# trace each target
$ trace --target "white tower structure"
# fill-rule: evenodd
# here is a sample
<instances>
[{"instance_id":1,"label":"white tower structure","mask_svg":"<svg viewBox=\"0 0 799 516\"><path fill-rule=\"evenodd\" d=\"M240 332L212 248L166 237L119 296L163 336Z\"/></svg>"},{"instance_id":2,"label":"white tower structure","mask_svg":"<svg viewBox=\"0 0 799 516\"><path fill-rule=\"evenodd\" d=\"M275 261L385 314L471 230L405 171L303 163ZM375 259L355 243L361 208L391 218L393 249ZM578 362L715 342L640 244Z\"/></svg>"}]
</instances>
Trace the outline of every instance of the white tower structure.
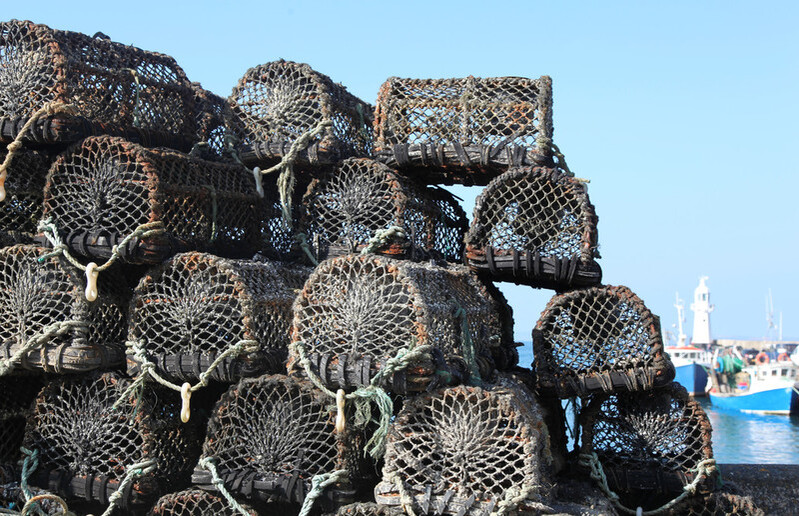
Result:
<instances>
[{"instance_id":1,"label":"white tower structure","mask_svg":"<svg viewBox=\"0 0 799 516\"><path fill-rule=\"evenodd\" d=\"M705 282L709 277L701 276L699 285L695 290L694 297L694 301L691 305L691 309L694 314L694 320L692 340L692 345L699 346L709 347L711 343L709 314L714 310L714 306L710 304L709 294L709 290Z\"/></svg>"}]
</instances>

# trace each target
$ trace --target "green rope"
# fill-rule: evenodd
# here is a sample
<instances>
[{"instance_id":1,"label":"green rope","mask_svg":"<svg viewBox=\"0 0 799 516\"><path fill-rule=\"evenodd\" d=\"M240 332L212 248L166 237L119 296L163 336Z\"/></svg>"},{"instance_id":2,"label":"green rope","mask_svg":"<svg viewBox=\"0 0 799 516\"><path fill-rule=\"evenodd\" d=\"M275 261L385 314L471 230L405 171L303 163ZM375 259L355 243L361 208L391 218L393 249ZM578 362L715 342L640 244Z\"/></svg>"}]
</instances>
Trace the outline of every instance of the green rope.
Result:
<instances>
[{"instance_id":1,"label":"green rope","mask_svg":"<svg viewBox=\"0 0 799 516\"><path fill-rule=\"evenodd\" d=\"M477 362L474 343L472 339L468 321L468 316L464 307L455 299L456 310L454 316L461 320L461 343L463 355L468 367L470 376L468 384L477 386L482 385L482 380Z\"/></svg>"},{"instance_id":2,"label":"green rope","mask_svg":"<svg viewBox=\"0 0 799 516\"><path fill-rule=\"evenodd\" d=\"M275 172L279 172L277 183L279 192L282 212L285 223L289 229L293 229L292 214L292 200L293 192L296 182L293 168L293 164L296 160L300 151L306 148L314 138L315 138L324 130L332 125L332 120L322 120L312 129L299 136L292 144L287 153L278 164L262 172L265 175Z\"/></svg>"},{"instance_id":3,"label":"green rope","mask_svg":"<svg viewBox=\"0 0 799 516\"><path fill-rule=\"evenodd\" d=\"M497 504L497 509L491 513L491 516L502 516L509 513L515 509L523 502L527 500L538 507L535 508L543 514L549 514L553 512L552 509L539 502L529 500L531 494L539 493L540 487L529 484L523 487L512 486L505 491L503 499Z\"/></svg>"},{"instance_id":4,"label":"green rope","mask_svg":"<svg viewBox=\"0 0 799 516\"><path fill-rule=\"evenodd\" d=\"M369 386L361 387L346 395L345 399L355 402L355 423L357 427L362 427L372 421L379 425L365 445L365 451L374 458L380 458L385 452L385 443L393 413L393 402L380 384L395 373L406 368L412 362L430 354L432 346L428 345L422 345L407 349L400 349L395 357L389 359L372 379ZM307 376L318 389L332 398L336 398L336 393L328 388L313 370L304 344L300 342L293 342L289 347L291 352L296 355ZM377 419L373 418L371 406L372 401L377 406L378 414Z\"/></svg>"},{"instance_id":5,"label":"green rope","mask_svg":"<svg viewBox=\"0 0 799 516\"><path fill-rule=\"evenodd\" d=\"M140 372L134 380L125 390L117 401L113 404L112 408L116 409L122 404L126 402L133 393L137 392L137 399L141 399L144 385L148 377L167 388L183 393L184 387L171 382L165 379L156 372L156 365L148 359L142 343L138 341L128 341L126 345L128 352L140 364ZM228 357L257 351L259 346L257 341L245 339L233 344L215 358L213 362L198 377L198 382L188 388L189 394L207 386L210 374ZM184 410L188 410L187 402L184 397ZM140 404L136 403L137 410Z\"/></svg>"},{"instance_id":6,"label":"green rope","mask_svg":"<svg viewBox=\"0 0 799 516\"><path fill-rule=\"evenodd\" d=\"M362 255L373 253L377 250L386 246L393 240L403 240L407 238L407 236L403 228L398 226L392 226L386 229L377 230L373 236L368 241L366 245L361 252Z\"/></svg>"},{"instance_id":7,"label":"green rope","mask_svg":"<svg viewBox=\"0 0 799 516\"><path fill-rule=\"evenodd\" d=\"M348 474L347 470L337 470L330 473L321 474L313 476L311 480L312 488L306 496L304 500L298 516L308 516L310 513L317 498L322 495L325 489L330 485L339 482L345 478Z\"/></svg>"},{"instance_id":8,"label":"green rope","mask_svg":"<svg viewBox=\"0 0 799 516\"><path fill-rule=\"evenodd\" d=\"M22 469L21 477L20 488L27 503L33 496L33 494L28 485L29 478L38 467L39 461L39 450L37 449L31 450L21 446L20 450L25 456Z\"/></svg>"},{"instance_id":9,"label":"green rope","mask_svg":"<svg viewBox=\"0 0 799 516\"><path fill-rule=\"evenodd\" d=\"M210 472L212 479L212 483L223 496L231 507L236 511L244 516L251 516L250 512L249 512L240 505L226 488L223 481L218 474L215 463L216 459L215 457L204 457L198 462L198 466Z\"/></svg>"},{"instance_id":10,"label":"green rope","mask_svg":"<svg viewBox=\"0 0 799 516\"><path fill-rule=\"evenodd\" d=\"M108 499L109 505L101 516L109 516L113 513L127 489L128 485L140 477L155 471L156 467L155 460L152 459L131 465L126 471L125 475L115 491L111 495Z\"/></svg>"},{"instance_id":11,"label":"green rope","mask_svg":"<svg viewBox=\"0 0 799 516\"><path fill-rule=\"evenodd\" d=\"M304 232L298 232L294 238L299 245L302 250L306 255L310 261L314 266L318 266L319 263L310 246L308 243L307 236Z\"/></svg>"},{"instance_id":12,"label":"green rope","mask_svg":"<svg viewBox=\"0 0 799 516\"><path fill-rule=\"evenodd\" d=\"M619 496L610 489L603 467L596 452L580 453L578 464L589 469L591 478L597 482L600 488L611 502L622 512L629 514L635 514L645 516L656 516L665 513L688 497L694 495L700 483L714 473L717 468L715 459L706 459L701 461L691 471L696 474L692 482L683 487L683 492L677 497L656 509L640 512L629 508L621 504Z\"/></svg>"},{"instance_id":13,"label":"green rope","mask_svg":"<svg viewBox=\"0 0 799 516\"><path fill-rule=\"evenodd\" d=\"M0 377L12 371L15 367L26 354L35 349L45 345L52 340L73 331L78 331L84 334L88 334L88 323L84 321L69 320L53 323L44 327L40 333L31 338L17 349L8 359L0 360Z\"/></svg>"},{"instance_id":14,"label":"green rope","mask_svg":"<svg viewBox=\"0 0 799 516\"><path fill-rule=\"evenodd\" d=\"M27 516L29 512L35 510L41 516L47 516L38 503L44 500L50 500L57 503L60 507L64 516L76 516L73 512L69 511L67 504L61 497L51 493L42 493L31 498L25 503L20 513L20 516ZM9 512L9 514L15 514L17 513Z\"/></svg>"}]
</instances>

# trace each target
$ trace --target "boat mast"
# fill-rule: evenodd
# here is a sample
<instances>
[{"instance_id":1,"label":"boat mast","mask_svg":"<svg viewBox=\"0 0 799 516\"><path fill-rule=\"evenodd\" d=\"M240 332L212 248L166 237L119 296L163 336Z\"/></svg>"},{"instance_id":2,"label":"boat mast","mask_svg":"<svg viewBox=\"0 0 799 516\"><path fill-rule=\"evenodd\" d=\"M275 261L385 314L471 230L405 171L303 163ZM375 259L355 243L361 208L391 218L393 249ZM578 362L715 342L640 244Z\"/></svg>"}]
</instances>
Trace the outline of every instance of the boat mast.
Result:
<instances>
[{"instance_id":1,"label":"boat mast","mask_svg":"<svg viewBox=\"0 0 799 516\"><path fill-rule=\"evenodd\" d=\"M684 327L683 325L685 321L684 308L684 301L680 299L678 291L676 294L676 302L674 306L677 310L678 328L678 337L677 346L681 347L685 346L687 338L686 334L684 332Z\"/></svg>"},{"instance_id":2,"label":"boat mast","mask_svg":"<svg viewBox=\"0 0 799 516\"><path fill-rule=\"evenodd\" d=\"M694 346L698 346L705 349L709 349L711 342L709 314L715 309L714 305L711 305L709 299L710 295L709 290L705 282L709 278L706 276L701 276L699 285L695 290L694 297L694 301L691 305L691 309L694 314L694 320L692 340L691 341Z\"/></svg>"}]
</instances>

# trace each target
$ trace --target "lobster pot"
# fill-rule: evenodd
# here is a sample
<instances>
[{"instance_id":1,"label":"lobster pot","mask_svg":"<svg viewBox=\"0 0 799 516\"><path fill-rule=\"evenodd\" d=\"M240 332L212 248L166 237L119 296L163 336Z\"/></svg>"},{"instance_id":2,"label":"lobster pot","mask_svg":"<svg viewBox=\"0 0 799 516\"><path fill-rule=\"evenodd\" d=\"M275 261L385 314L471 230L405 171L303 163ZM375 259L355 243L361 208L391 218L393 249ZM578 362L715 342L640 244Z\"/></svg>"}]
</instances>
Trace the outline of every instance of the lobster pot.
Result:
<instances>
[{"instance_id":1,"label":"lobster pot","mask_svg":"<svg viewBox=\"0 0 799 516\"><path fill-rule=\"evenodd\" d=\"M73 32L56 30L26 21L0 22L0 138L7 142L14 139L26 123L36 112L54 102L69 104L73 109L73 116L60 112L43 115L24 136L25 141L47 144L76 141L92 134L114 134L150 146L164 145L187 151L196 139L196 112L191 84L173 58L111 41L100 35L92 37Z\"/></svg>"},{"instance_id":2,"label":"lobster pot","mask_svg":"<svg viewBox=\"0 0 799 516\"><path fill-rule=\"evenodd\" d=\"M698 472L699 466L713 459L711 440L711 425L705 413L697 402L689 397L686 390L676 382L667 387L647 392L629 392L596 396L579 417L582 430L581 456L583 460L594 454L607 479L608 487L618 494L623 504L629 507L641 506L646 510L657 507L681 494L685 486L695 481L700 492L712 489L717 473L716 467Z\"/></svg>"},{"instance_id":3,"label":"lobster pot","mask_svg":"<svg viewBox=\"0 0 799 516\"><path fill-rule=\"evenodd\" d=\"M33 345L31 341L39 341L40 345L23 355L14 365L17 370L43 370L47 372L81 372L120 365L124 362L124 346L127 324L127 313L130 293L124 286L124 280L115 269L109 269L100 274L98 280L99 295L94 302L88 302L84 295L86 283L84 273L59 258L49 258L40 263L38 258L49 250L31 246L17 245L0 250L0 315L4 323L0 327L0 360L7 361L23 346ZM62 332L56 335L51 331L60 328Z\"/></svg>"},{"instance_id":4,"label":"lobster pot","mask_svg":"<svg viewBox=\"0 0 799 516\"><path fill-rule=\"evenodd\" d=\"M499 342L500 346L491 346L490 349L497 371L505 371L516 370L519 362L519 353L517 348L523 345L514 340L514 327L513 310L503 293L490 281L482 281L481 283L490 297L496 308L500 323L501 335Z\"/></svg>"},{"instance_id":5,"label":"lobster pot","mask_svg":"<svg viewBox=\"0 0 799 516\"><path fill-rule=\"evenodd\" d=\"M376 255L349 255L324 261L314 270L294 304L293 345L290 349L290 368L304 372L299 362L300 347L306 350L311 370L331 389L367 386L389 360L418 346L431 346L431 350L416 357L403 369L396 370L386 378L385 387L397 393L418 392L430 388L438 382L457 382L490 377L494 368L491 347L502 347L502 330L496 305L484 287L466 267L452 265L446 267L393 259Z\"/></svg>"},{"instance_id":6,"label":"lobster pot","mask_svg":"<svg viewBox=\"0 0 799 516\"><path fill-rule=\"evenodd\" d=\"M199 489L191 489L165 495L159 499L149 512L147 516L240 516L239 512L231 507L227 500L221 497ZM243 504L244 509L252 516L258 516L257 511Z\"/></svg>"},{"instance_id":7,"label":"lobster pot","mask_svg":"<svg viewBox=\"0 0 799 516\"><path fill-rule=\"evenodd\" d=\"M43 385L39 379L34 377L24 378L13 378L5 377L0 379L0 468L6 471L0 473L0 485L10 482L12 478L5 478L4 473L15 470L18 462L22 459L20 451L24 435L26 420L30 412L32 403Z\"/></svg>"},{"instance_id":8,"label":"lobster pot","mask_svg":"<svg viewBox=\"0 0 799 516\"><path fill-rule=\"evenodd\" d=\"M535 511L548 493L548 436L537 406L531 402L516 389L497 386L489 390L477 387L458 386L416 397L406 402L394 421L388 436L382 480L375 489L375 501L385 505L401 505L404 491L412 500L413 508L423 514L462 514L479 515L492 513L502 505L511 504L510 511Z\"/></svg>"},{"instance_id":9,"label":"lobster pot","mask_svg":"<svg viewBox=\"0 0 799 516\"><path fill-rule=\"evenodd\" d=\"M44 195L44 218L55 224L62 239L73 252L96 259L109 258L113 246L132 234L142 224L156 222L163 223L164 233L130 240L120 251L126 261L134 263L159 263L176 252L191 250L208 251L222 256L237 257L251 256L260 244L256 206L260 199L255 191L253 175L242 166L205 161L166 148L148 149L118 138L101 136L86 139L58 158L48 174Z\"/></svg>"},{"instance_id":10,"label":"lobster pot","mask_svg":"<svg viewBox=\"0 0 799 516\"><path fill-rule=\"evenodd\" d=\"M232 112L229 129L240 142L239 150L241 158L248 166L271 166L279 162L288 152L294 142L302 135L317 128L321 122L329 124L314 138L300 148L295 162L311 167L335 163L350 156L367 156L371 154L373 108L347 91L342 85L335 83L328 77L315 71L309 65L280 60L257 66L248 70L240 80L228 99Z\"/></svg>"},{"instance_id":11,"label":"lobster pot","mask_svg":"<svg viewBox=\"0 0 799 516\"><path fill-rule=\"evenodd\" d=\"M679 504L664 514L671 516L765 516L765 512L757 507L750 498L722 492L716 492L707 494L703 496L697 496L686 499L683 503Z\"/></svg>"},{"instance_id":12,"label":"lobster pot","mask_svg":"<svg viewBox=\"0 0 799 516\"><path fill-rule=\"evenodd\" d=\"M674 367L663 350L659 318L652 314L640 298L624 286L599 286L556 295L550 300L533 330L534 366L537 373L539 388L553 393L562 398L585 395L594 392L609 392L643 390L670 384L675 375Z\"/></svg>"},{"instance_id":13,"label":"lobster pot","mask_svg":"<svg viewBox=\"0 0 799 516\"><path fill-rule=\"evenodd\" d=\"M42 151L19 149L12 159L7 170L7 178L4 184L5 190L5 200L0 203L0 244L4 247L18 243L31 243L42 212L43 191L48 170L52 159L49 153ZM7 151L4 145L0 145L0 164L4 161L7 155Z\"/></svg>"},{"instance_id":14,"label":"lobster pot","mask_svg":"<svg viewBox=\"0 0 799 516\"><path fill-rule=\"evenodd\" d=\"M245 379L229 389L217 404L210 420L202 456L216 461L216 469L229 493L256 502L285 502L301 504L311 489L311 480L313 476L344 469L348 470L348 477L328 487L316 503L329 510L354 501L355 489L369 473L363 462L362 436L349 429L340 434L334 431L335 407L331 407L332 400L306 382L279 375ZM198 465L192 478L194 484L204 489L215 490L210 473Z\"/></svg>"},{"instance_id":15,"label":"lobster pot","mask_svg":"<svg viewBox=\"0 0 799 516\"><path fill-rule=\"evenodd\" d=\"M595 261L599 256L597 249L597 217L588 197L585 184L553 168L523 167L513 169L492 180L477 198L473 220L465 239L466 247L466 263L474 269L492 279L560 290L581 286L591 286L601 281L601 269Z\"/></svg>"},{"instance_id":16,"label":"lobster pot","mask_svg":"<svg viewBox=\"0 0 799 516\"><path fill-rule=\"evenodd\" d=\"M32 484L58 494L67 500L85 500L107 504L109 498L118 488L132 466L147 461L153 461L154 470L143 474L124 489L120 502L123 509L150 503L162 493L180 487L187 482L198 455L201 435L195 425L181 423L179 414L181 403L179 394L169 390L144 389L140 397L133 393L123 398L130 381L113 373L95 374L79 377L58 379L49 382L38 396L26 430L25 447L39 450L39 465L31 479ZM123 402L115 409L111 407L121 398Z\"/></svg>"},{"instance_id":17,"label":"lobster pot","mask_svg":"<svg viewBox=\"0 0 799 516\"><path fill-rule=\"evenodd\" d=\"M224 352L241 341L250 341L255 349L225 358L210 374L210 378L234 383L242 377L284 370L290 333L293 300L310 273L310 268L271 262L225 259L203 253L184 253L176 256L144 276L135 291L131 311L129 339L140 344L148 361L154 363L158 372L177 381L194 381ZM129 349L129 373L136 374L140 367L138 357Z\"/></svg>"},{"instance_id":18,"label":"lobster pot","mask_svg":"<svg viewBox=\"0 0 799 516\"><path fill-rule=\"evenodd\" d=\"M429 183L485 185L495 176L513 166L551 164L552 112L552 80L546 76L535 79L514 77L480 78L471 77L458 79L405 79L392 77L383 84L379 92L375 113L375 155L378 160Z\"/></svg>"},{"instance_id":19,"label":"lobster pot","mask_svg":"<svg viewBox=\"0 0 799 516\"><path fill-rule=\"evenodd\" d=\"M404 231L406 238L393 238L375 252L395 257L407 257L420 259L435 258L459 262L462 257L462 244L467 225L466 216L456 199L444 189L432 189L417 185L376 161L362 158L350 158L320 178L312 181L302 201L305 213L304 228L320 259L361 251L377 233L396 226Z\"/></svg>"}]
</instances>

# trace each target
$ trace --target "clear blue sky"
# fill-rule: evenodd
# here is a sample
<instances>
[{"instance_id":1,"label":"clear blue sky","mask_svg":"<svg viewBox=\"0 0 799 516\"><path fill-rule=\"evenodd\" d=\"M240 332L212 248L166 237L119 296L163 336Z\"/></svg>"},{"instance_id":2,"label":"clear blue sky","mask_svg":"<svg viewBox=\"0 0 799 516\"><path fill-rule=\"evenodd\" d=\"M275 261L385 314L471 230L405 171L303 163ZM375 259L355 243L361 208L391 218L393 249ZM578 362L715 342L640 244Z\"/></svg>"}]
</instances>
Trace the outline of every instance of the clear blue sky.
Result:
<instances>
[{"instance_id":1,"label":"clear blue sky","mask_svg":"<svg viewBox=\"0 0 799 516\"><path fill-rule=\"evenodd\" d=\"M765 333L765 295L771 287L776 311L783 311L785 339L799 339L799 144L799 37L799 2L682 1L660 2L456 2L414 1L392 2L204 2L200 1L76 2L39 1L4 3L2 18L24 19L90 34L101 30L117 41L173 55L192 80L225 97L249 67L281 58L308 63L371 104L386 77L543 76L553 77L555 138L577 176L591 179L589 194L599 216L600 260L607 284L625 284L638 293L668 328L677 321L672 301L677 290L688 305L700 275L706 275L716 309L711 318L714 337L761 339ZM515 308L517 339L530 340L530 331L551 293L512 285L504 289ZM470 216L476 189L458 189Z\"/></svg>"}]
</instances>

